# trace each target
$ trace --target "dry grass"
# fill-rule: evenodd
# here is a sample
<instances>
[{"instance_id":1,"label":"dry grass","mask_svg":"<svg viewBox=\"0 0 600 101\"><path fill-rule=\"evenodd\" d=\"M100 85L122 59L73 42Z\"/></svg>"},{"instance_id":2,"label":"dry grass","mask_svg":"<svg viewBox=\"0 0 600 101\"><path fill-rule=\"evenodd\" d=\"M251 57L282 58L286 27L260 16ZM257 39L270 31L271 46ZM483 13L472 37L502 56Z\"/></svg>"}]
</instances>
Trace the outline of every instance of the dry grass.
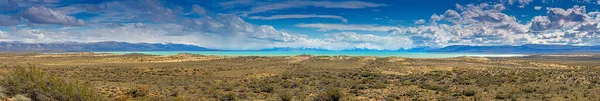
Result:
<instances>
[{"instance_id":1,"label":"dry grass","mask_svg":"<svg viewBox=\"0 0 600 101\"><path fill-rule=\"evenodd\" d=\"M55 74L59 77L91 84L100 94L105 96L107 100L270 100L296 101L301 100L331 101L340 100L512 100L595 100L600 99L600 59L570 57L566 58L548 57L496 58L465 57L442 59L417 59L392 57L386 58L338 56L334 57L318 56L274 57L225 57L194 55L157 56L133 54L127 55L79 55L44 57L33 55L1 55L0 64L7 67L0 68L0 72L9 72L13 70L8 67L20 66L31 64L39 67L44 73ZM0 74L0 79L6 80L12 77L5 74ZM108 62L104 60L118 60L121 62ZM191 59L209 59L207 60L189 60ZM559 60L565 63L556 62Z\"/></svg>"}]
</instances>

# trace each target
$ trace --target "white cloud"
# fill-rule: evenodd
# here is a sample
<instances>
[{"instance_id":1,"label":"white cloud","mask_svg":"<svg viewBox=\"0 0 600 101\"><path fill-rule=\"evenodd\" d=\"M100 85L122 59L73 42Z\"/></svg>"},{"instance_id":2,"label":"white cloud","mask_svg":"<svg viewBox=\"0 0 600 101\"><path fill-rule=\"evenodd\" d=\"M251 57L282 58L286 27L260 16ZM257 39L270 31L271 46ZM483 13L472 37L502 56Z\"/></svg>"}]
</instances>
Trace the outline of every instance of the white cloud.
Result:
<instances>
[{"instance_id":1,"label":"white cloud","mask_svg":"<svg viewBox=\"0 0 600 101\"><path fill-rule=\"evenodd\" d=\"M332 15L325 15L307 14L290 14L288 15L274 15L269 17L259 16L252 16L248 18L253 19L261 19L266 20L283 19L300 18L323 18L336 19L341 20L341 21L346 23L348 20L340 16Z\"/></svg>"},{"instance_id":2,"label":"white cloud","mask_svg":"<svg viewBox=\"0 0 600 101\"><path fill-rule=\"evenodd\" d=\"M421 46L428 46L441 47L449 45L463 44L476 45L502 45L507 44L514 45L527 43L530 38L525 32L527 32L527 27L517 22L515 17L500 12L505 9L502 4L492 5L487 4L474 5L470 4L465 6L457 5L459 11L447 10L445 14L441 15L432 14L432 25L424 25L412 27L404 27L390 31L390 34L400 36L409 37L414 45ZM436 23L438 22L452 22L450 23Z\"/></svg>"},{"instance_id":3,"label":"white cloud","mask_svg":"<svg viewBox=\"0 0 600 101\"><path fill-rule=\"evenodd\" d=\"M258 49L272 47L284 47L293 46L298 47L309 46L307 44L320 41L312 39L308 39L306 35L296 34L292 34L274 29L272 26L259 26L248 23L244 21L238 16L221 14L214 18L207 18L195 19L198 23L188 25L170 24L152 24L132 23L111 27L85 28L75 28L60 30L48 30L27 28L9 32L7 36L7 40L23 41L28 42L42 42L71 41L86 42L109 41L138 42L160 43L167 42L192 44L210 48L223 49ZM196 29L187 27L200 27Z\"/></svg>"},{"instance_id":4,"label":"white cloud","mask_svg":"<svg viewBox=\"0 0 600 101\"><path fill-rule=\"evenodd\" d=\"M588 14L586 14L585 6L575 6L572 8L567 9L555 8L548 8L547 15L548 16L537 16L532 19L531 24L532 22L531 29L533 31L541 31L558 29L571 28L583 22L586 22L590 20L590 18Z\"/></svg>"},{"instance_id":5,"label":"white cloud","mask_svg":"<svg viewBox=\"0 0 600 101\"><path fill-rule=\"evenodd\" d=\"M359 48L371 49L384 50L394 50L402 48L412 47L412 41L406 37L392 36L380 36L369 34L360 34L353 32L342 32L338 33L334 33L325 35L329 38L325 38L325 42L327 42L331 45L336 46L341 48L333 48L332 46L332 49L336 49L338 50L342 49Z\"/></svg>"},{"instance_id":6,"label":"white cloud","mask_svg":"<svg viewBox=\"0 0 600 101\"><path fill-rule=\"evenodd\" d=\"M414 24L425 24L427 22L423 19L418 19L420 20L416 20Z\"/></svg>"},{"instance_id":7,"label":"white cloud","mask_svg":"<svg viewBox=\"0 0 600 101\"><path fill-rule=\"evenodd\" d=\"M5 31L4 33L1 29L0 32L0 40L4 40L2 39L6 37Z\"/></svg>"},{"instance_id":8,"label":"white cloud","mask_svg":"<svg viewBox=\"0 0 600 101\"><path fill-rule=\"evenodd\" d=\"M227 14L221 14L206 16L206 9L200 10L200 6L184 8L153 0L139 2L135 1L128 1L120 2L112 1L68 8L72 6L59 7L43 6L26 7L20 12L27 12L28 9L35 8L50 17L40 16L33 16L21 17L24 13L17 15L0 15L0 24L11 26L8 30L0 31L1 40L10 40L32 42L76 41L83 42L112 41L160 43L167 42L191 44L218 49L257 49L275 47L289 47L322 48L335 50L359 48L395 50L401 48L409 48L417 46L427 46L440 47L450 45L517 45L534 43L588 45L600 45L600 12L587 12L584 6L576 6L567 9L559 8L548 8L546 15L535 16L531 21L519 21L514 16L503 13L507 8L503 7L510 4L480 4L456 5L456 9L447 10L442 14L433 14L429 20L421 19L415 21L415 26L402 27L364 24L338 24L320 23L298 24L294 26L305 28L313 28L326 31L339 32L327 34L322 38L313 38L301 33L299 34L278 30L268 25L256 25L246 22L237 15ZM281 3L260 3L245 4L233 3L223 5L249 5L252 9L246 14L252 14L270 11L307 7L330 8L345 8L352 9L383 6L385 5L355 1L339 2L317 1L286 1ZM75 18L69 15L78 12L87 12L99 15L86 22L87 26L81 27L51 28L21 27L17 28L13 26L15 22L7 23L13 20L20 24L20 18L35 24L39 23L50 24L72 25ZM267 17L253 16L248 18L257 19L320 18L338 19L344 21L344 17L332 15L309 15L292 14L288 15L275 15ZM365 31L382 32L389 32L389 35L379 35L351 32L353 31L361 32ZM190 12L201 14L200 18L180 17ZM28 15L45 15L39 12ZM240 0L240 2L255 2L251 0L246 1ZM520 1L511 1L517 3ZM42 7L48 7L43 10ZM523 4L528 1L524 0ZM13 19L8 20L2 18Z\"/></svg>"},{"instance_id":9,"label":"white cloud","mask_svg":"<svg viewBox=\"0 0 600 101\"><path fill-rule=\"evenodd\" d=\"M192 11L196 13L201 15L205 15L207 13L206 9L205 9L202 7L198 5L192 5Z\"/></svg>"},{"instance_id":10,"label":"white cloud","mask_svg":"<svg viewBox=\"0 0 600 101\"><path fill-rule=\"evenodd\" d=\"M139 22L137 23L136 23L133 25L137 28L144 27L144 24Z\"/></svg>"},{"instance_id":11,"label":"white cloud","mask_svg":"<svg viewBox=\"0 0 600 101\"><path fill-rule=\"evenodd\" d=\"M534 44L561 44L584 45L599 45L600 43L600 28L600 12L586 12L585 7L581 6L576 6L567 9L555 8L549 8L546 16L536 16L530 21L524 24L518 23L515 17L500 12L505 9L500 5L479 4L477 5L457 6L460 10L460 17L452 19L448 19L445 15L432 15L433 24L429 25L424 25L413 27L402 27L394 30L389 33L394 35L410 37L414 45L437 46L444 46L457 44L478 45L511 45ZM453 22L451 23L434 23L436 22Z\"/></svg>"},{"instance_id":12,"label":"white cloud","mask_svg":"<svg viewBox=\"0 0 600 101\"><path fill-rule=\"evenodd\" d=\"M448 10L444 13L444 17L447 18L457 18L461 17L460 14L459 15L456 11L452 10Z\"/></svg>"},{"instance_id":13,"label":"white cloud","mask_svg":"<svg viewBox=\"0 0 600 101\"><path fill-rule=\"evenodd\" d=\"M503 2L509 5L519 4L518 6L519 8L523 8L527 5L534 1L535 0L501 0L501 2ZM545 0L541 0L544 1L545 3Z\"/></svg>"},{"instance_id":14,"label":"white cloud","mask_svg":"<svg viewBox=\"0 0 600 101\"><path fill-rule=\"evenodd\" d=\"M331 30L351 31L353 30L356 31L382 31L386 32L395 29L397 29L397 27L389 26L368 25L364 25L348 24L329 24L319 23L316 23L312 24L299 24L295 25L298 27L307 28L316 28L324 31Z\"/></svg>"},{"instance_id":15,"label":"white cloud","mask_svg":"<svg viewBox=\"0 0 600 101\"><path fill-rule=\"evenodd\" d=\"M541 10L543 8L540 6L535 6L534 9L537 10Z\"/></svg>"},{"instance_id":16,"label":"white cloud","mask_svg":"<svg viewBox=\"0 0 600 101\"><path fill-rule=\"evenodd\" d=\"M213 18L204 18L194 19L194 24L183 25L177 24L151 24L145 23L142 28L142 23L130 23L112 27L85 28L77 27L55 30L49 30L25 28L14 31L9 31L3 40L8 40L30 42L62 42L67 41L88 42L111 41L134 42L161 43L166 42L192 44L210 48L223 49L258 49L274 47L309 48L321 48L333 50L337 50L361 48L386 50L393 50L401 48L408 48L412 47L412 42L408 37L398 36L380 36L369 34L360 34L352 32L346 32L329 34L323 39L308 38L306 35L289 33L277 30L271 26L264 25L259 26L248 23L244 21L238 16L221 14Z\"/></svg>"},{"instance_id":17,"label":"white cloud","mask_svg":"<svg viewBox=\"0 0 600 101\"><path fill-rule=\"evenodd\" d=\"M43 7L31 7L22 11L19 12L22 18L23 18L32 23L39 24L52 24L71 25L76 26L83 25L85 24L83 20L79 19L76 19L75 17L67 15L59 11L55 11L49 8Z\"/></svg>"},{"instance_id":18,"label":"white cloud","mask_svg":"<svg viewBox=\"0 0 600 101\"><path fill-rule=\"evenodd\" d=\"M344 1L340 2L322 1L288 1L284 2L275 3L271 4L261 5L251 8L251 10L249 11L243 12L242 15L246 16L252 14L270 11L277 10L281 10L294 8L311 7L332 8L356 9L372 7L376 7L385 6L384 4L379 4L366 2L358 1Z\"/></svg>"}]
</instances>

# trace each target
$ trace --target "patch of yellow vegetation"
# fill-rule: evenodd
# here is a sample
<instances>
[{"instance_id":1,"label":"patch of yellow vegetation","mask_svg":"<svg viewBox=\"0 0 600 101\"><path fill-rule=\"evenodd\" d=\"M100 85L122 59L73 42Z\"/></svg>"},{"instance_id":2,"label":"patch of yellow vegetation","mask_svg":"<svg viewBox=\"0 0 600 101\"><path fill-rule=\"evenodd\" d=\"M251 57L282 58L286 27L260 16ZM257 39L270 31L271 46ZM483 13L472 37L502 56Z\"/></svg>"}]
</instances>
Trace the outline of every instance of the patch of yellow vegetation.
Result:
<instances>
[{"instance_id":1,"label":"patch of yellow vegetation","mask_svg":"<svg viewBox=\"0 0 600 101\"><path fill-rule=\"evenodd\" d=\"M403 76L412 74L412 72L408 71L405 73L398 72L392 71L381 71L382 74L393 75L398 75Z\"/></svg>"},{"instance_id":2,"label":"patch of yellow vegetation","mask_svg":"<svg viewBox=\"0 0 600 101\"><path fill-rule=\"evenodd\" d=\"M108 63L160 63L179 62L200 61L204 61L222 59L228 58L229 57L219 56L206 56L200 55L182 54L177 54L179 55L161 56L139 56L123 57L119 57L107 58L99 60L93 62Z\"/></svg>"},{"instance_id":3,"label":"patch of yellow vegetation","mask_svg":"<svg viewBox=\"0 0 600 101\"><path fill-rule=\"evenodd\" d=\"M291 59L290 63L294 63L299 62L312 58L312 56L308 55L297 55L299 56L287 57L285 58L287 59Z\"/></svg>"},{"instance_id":4,"label":"patch of yellow vegetation","mask_svg":"<svg viewBox=\"0 0 600 101\"><path fill-rule=\"evenodd\" d=\"M479 62L483 63L487 62L491 62L491 60L489 58L481 57L463 56L459 57L453 58L450 59L462 60L472 62Z\"/></svg>"},{"instance_id":5,"label":"patch of yellow vegetation","mask_svg":"<svg viewBox=\"0 0 600 101\"><path fill-rule=\"evenodd\" d=\"M388 57L386 61L389 62L396 62L405 61L406 59L405 58L397 57L389 57L389 59Z\"/></svg>"},{"instance_id":6,"label":"patch of yellow vegetation","mask_svg":"<svg viewBox=\"0 0 600 101\"><path fill-rule=\"evenodd\" d=\"M363 61L361 62L368 61L372 61L377 59L377 57L371 56L362 56L358 57L355 57L356 61Z\"/></svg>"}]
</instances>

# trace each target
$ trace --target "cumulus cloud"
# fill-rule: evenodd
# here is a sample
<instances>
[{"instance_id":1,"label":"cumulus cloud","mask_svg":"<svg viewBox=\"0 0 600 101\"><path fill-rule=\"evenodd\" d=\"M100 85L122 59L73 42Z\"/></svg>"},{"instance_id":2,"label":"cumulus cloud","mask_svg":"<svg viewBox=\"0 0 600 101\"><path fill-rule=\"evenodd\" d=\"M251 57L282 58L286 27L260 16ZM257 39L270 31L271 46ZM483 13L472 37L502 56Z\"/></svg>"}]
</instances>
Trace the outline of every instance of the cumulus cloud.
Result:
<instances>
[{"instance_id":1,"label":"cumulus cloud","mask_svg":"<svg viewBox=\"0 0 600 101\"><path fill-rule=\"evenodd\" d=\"M444 13L444 17L447 18L457 18L461 17L460 14L459 15L456 11L452 10L448 10Z\"/></svg>"},{"instance_id":2,"label":"cumulus cloud","mask_svg":"<svg viewBox=\"0 0 600 101\"><path fill-rule=\"evenodd\" d=\"M518 5L519 8L523 8L527 5L534 1L535 0L501 0L501 2L503 2L509 5L519 4ZM541 0L544 1L546 0Z\"/></svg>"},{"instance_id":3,"label":"cumulus cloud","mask_svg":"<svg viewBox=\"0 0 600 101\"><path fill-rule=\"evenodd\" d=\"M144 24L139 22L137 23L136 23L133 25L137 28L144 27Z\"/></svg>"},{"instance_id":4,"label":"cumulus cloud","mask_svg":"<svg viewBox=\"0 0 600 101\"><path fill-rule=\"evenodd\" d=\"M477 5L470 4L465 6L457 5L457 11L453 10L448 10L442 15L433 14L431 18L433 24L429 25L424 25L412 27L404 27L392 30L389 34L400 36L409 37L413 44L419 46L428 46L441 47L449 45L461 44L480 45L495 45L510 44L514 45L527 43L530 39L528 35L524 33L528 30L526 26L517 22L515 17L503 13L500 11L506 10L502 4L491 5L485 3ZM436 23L438 22L451 22L449 23Z\"/></svg>"},{"instance_id":5,"label":"cumulus cloud","mask_svg":"<svg viewBox=\"0 0 600 101\"><path fill-rule=\"evenodd\" d=\"M14 31L6 32L5 40L13 40L28 42L45 42L68 41L88 42L109 41L138 42L160 43L167 42L191 44L207 47L209 48L242 50L249 49L258 49L275 47L310 48L320 48L334 50L361 48L385 50L392 50L402 48L407 48L411 46L411 41L407 37L395 36L380 36L368 34L360 34L352 32L346 32L329 34L323 39L318 39L310 38L302 34L295 34L277 30L271 26L264 25L258 26L246 22L238 16L227 14L220 14L212 18L207 17L190 20L194 24L152 24L130 23L112 27L85 28L83 29L79 27L56 30L49 30L25 28Z\"/></svg>"},{"instance_id":6,"label":"cumulus cloud","mask_svg":"<svg viewBox=\"0 0 600 101\"><path fill-rule=\"evenodd\" d=\"M249 11L243 12L242 15L247 15L264 12L276 10L281 10L294 8L311 7L332 8L336 8L355 9L373 7L377 7L386 6L383 4L379 4L366 2L358 1L345 1L341 2L321 1L286 1L288 2L283 2L270 4L262 5L254 7Z\"/></svg>"},{"instance_id":7,"label":"cumulus cloud","mask_svg":"<svg viewBox=\"0 0 600 101\"><path fill-rule=\"evenodd\" d=\"M599 17L600 13L588 12L586 14L585 7L577 6L568 9L550 8L546 16L537 16L527 23L523 24L518 22L515 17L502 12L506 8L501 4L491 5L485 3L476 5L471 4L463 6L457 6L457 10L447 10L445 14L441 15L433 14L431 18L432 20L431 24L408 27L380 26L376 25L335 24L325 24L321 23L311 24L298 24L297 27L310 28L314 28L322 30L361 31L387 31L391 35L386 37L398 37L407 38L414 46L426 46L441 47L451 45L511 45L534 44L585 44L589 45L600 44L592 38L597 38L598 26L596 22L600 22L600 19L591 19Z\"/></svg>"},{"instance_id":8,"label":"cumulus cloud","mask_svg":"<svg viewBox=\"0 0 600 101\"><path fill-rule=\"evenodd\" d=\"M558 8L548 8L547 15L536 16L530 21L524 24L518 23L515 17L501 12L505 9L502 4L492 5L484 4L475 5L457 6L458 12L461 16L451 19L446 14L442 15L432 15L431 20L437 22L452 22L450 23L436 23L429 25L425 25L413 27L404 27L392 30L389 34L410 37L414 45L434 46L444 46L457 44L480 45L511 45L534 44L562 44L585 45L598 45L600 34L596 34L600 31L600 12L586 12L584 5L566 9Z\"/></svg>"},{"instance_id":9,"label":"cumulus cloud","mask_svg":"<svg viewBox=\"0 0 600 101\"><path fill-rule=\"evenodd\" d=\"M532 19L531 24L532 22L531 29L533 31L542 31L556 29L570 28L575 26L583 22L586 22L590 20L589 16L586 12L585 6L574 6L573 8L565 9L567 10L560 8L549 8L547 12L547 16L537 16Z\"/></svg>"},{"instance_id":10,"label":"cumulus cloud","mask_svg":"<svg viewBox=\"0 0 600 101\"><path fill-rule=\"evenodd\" d=\"M221 14L213 18L205 18L193 19L200 22L186 26L178 24L152 24L132 23L111 27L104 27L80 29L79 28L54 31L39 29L33 29L27 28L9 32L6 39L29 42L44 42L67 41L84 41L88 42L107 41L142 42L160 43L167 42L192 44L211 48L222 49L258 49L272 47L285 47L292 46L299 47L316 41L312 39L307 39L305 35L296 34L292 34L274 29L272 26L259 26L248 23L244 21L238 16L234 15ZM196 30L191 27L201 27Z\"/></svg>"},{"instance_id":11,"label":"cumulus cloud","mask_svg":"<svg viewBox=\"0 0 600 101\"><path fill-rule=\"evenodd\" d=\"M4 40L2 39L6 37L5 31L4 33L1 29L0 32L0 40Z\"/></svg>"},{"instance_id":12,"label":"cumulus cloud","mask_svg":"<svg viewBox=\"0 0 600 101\"><path fill-rule=\"evenodd\" d=\"M266 20L283 19L300 18L321 18L336 19L340 20L345 23L349 21L341 16L331 15L325 15L307 14L290 14L288 15L274 15L269 17L259 16L252 16L248 18L253 19L259 19Z\"/></svg>"},{"instance_id":13,"label":"cumulus cloud","mask_svg":"<svg viewBox=\"0 0 600 101\"><path fill-rule=\"evenodd\" d=\"M540 6L535 6L534 9L537 10L541 10L543 8Z\"/></svg>"},{"instance_id":14,"label":"cumulus cloud","mask_svg":"<svg viewBox=\"0 0 600 101\"><path fill-rule=\"evenodd\" d=\"M330 44L335 44L335 46L340 47L346 47L363 48L367 49L388 50L393 50L403 48L412 47L412 41L409 39L405 37L391 36L380 36L369 34L360 34L353 32L341 32L339 33L327 34L327 38L324 40ZM332 48L335 49L340 49L338 48Z\"/></svg>"},{"instance_id":15,"label":"cumulus cloud","mask_svg":"<svg viewBox=\"0 0 600 101\"><path fill-rule=\"evenodd\" d=\"M54 24L67 25L76 26L83 25L85 24L83 20L75 18L75 17L67 15L61 12L53 10L52 9L41 6L42 7L31 7L22 11L19 12L19 15L23 18L32 23L37 24Z\"/></svg>"},{"instance_id":16,"label":"cumulus cloud","mask_svg":"<svg viewBox=\"0 0 600 101\"><path fill-rule=\"evenodd\" d=\"M388 26L369 25L345 24L331 24L319 23L315 23L313 24L299 24L295 25L298 27L307 28L316 28L324 31L331 30L352 31L382 31L386 32L397 28L398 27Z\"/></svg>"},{"instance_id":17,"label":"cumulus cloud","mask_svg":"<svg viewBox=\"0 0 600 101\"><path fill-rule=\"evenodd\" d=\"M426 21L423 19L418 19L420 20L416 20L414 24L425 24Z\"/></svg>"}]
</instances>

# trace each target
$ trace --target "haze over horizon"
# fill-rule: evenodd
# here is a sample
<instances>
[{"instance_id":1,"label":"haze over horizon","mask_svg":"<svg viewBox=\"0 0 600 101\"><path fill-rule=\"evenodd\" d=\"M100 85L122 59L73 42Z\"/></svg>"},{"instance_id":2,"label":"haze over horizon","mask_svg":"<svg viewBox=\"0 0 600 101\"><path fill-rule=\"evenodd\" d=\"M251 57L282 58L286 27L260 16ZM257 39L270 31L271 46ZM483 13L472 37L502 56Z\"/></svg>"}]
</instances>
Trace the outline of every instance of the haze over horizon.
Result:
<instances>
[{"instance_id":1,"label":"haze over horizon","mask_svg":"<svg viewBox=\"0 0 600 101\"><path fill-rule=\"evenodd\" d=\"M107 41L157 43L179 43L195 45L213 49L240 50L247 50L277 47L330 49L328 50L361 49L394 50L418 47L441 47L453 45L482 45L486 46L501 45L546 44L577 45L600 45L600 10L600 1L586 0L458 0L380 1L312 1L308 0L288 1L246 0L223 1L215 0L129 0L125 1L115 0L0 0L0 41L47 42L94 42Z\"/></svg>"}]
</instances>

